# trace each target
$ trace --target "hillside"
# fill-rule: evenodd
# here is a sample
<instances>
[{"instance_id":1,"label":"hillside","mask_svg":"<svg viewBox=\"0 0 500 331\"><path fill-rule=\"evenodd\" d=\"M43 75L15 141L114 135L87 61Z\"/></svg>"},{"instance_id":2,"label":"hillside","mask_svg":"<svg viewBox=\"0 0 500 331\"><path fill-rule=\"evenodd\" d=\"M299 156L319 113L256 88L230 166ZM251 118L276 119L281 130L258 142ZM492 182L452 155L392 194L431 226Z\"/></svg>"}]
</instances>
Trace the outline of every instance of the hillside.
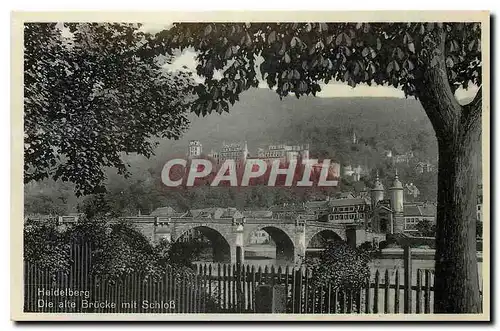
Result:
<instances>
[{"instance_id":1,"label":"hillside","mask_svg":"<svg viewBox=\"0 0 500 331\"><path fill-rule=\"evenodd\" d=\"M331 158L342 164L360 165L374 171L379 168L384 185L388 186L394 170L383 156L385 149L391 149L395 155L413 149L418 159L434 162L437 157L437 144L431 125L418 101L411 99L383 98L323 98L307 97L299 99L288 97L281 101L274 92L266 89L254 89L243 94L239 102L232 107L229 113L211 115L204 117L191 116L191 127L179 141L164 140L159 142L155 155L150 159L135 155L126 156L132 176L128 178L116 175L114 170L110 168L108 180L109 200L120 213L131 207L131 213L139 209L146 213L159 206L173 204L181 208L202 207L212 204L246 207L258 205L263 207L276 202L285 202L303 199L280 190L252 190L241 195L219 190L180 193L166 191L159 181L161 169L166 161L173 156L185 156L189 140L201 140L204 153L220 149L223 142L247 141L250 153L254 153L260 147L275 143L310 143L311 156ZM60 183L47 181L25 188L26 211L45 213L49 210L55 214L58 209L61 213L75 211L77 202L70 189ZM436 190L436 175L416 177L412 167L399 164L400 179L405 183L414 182L421 191L421 198L435 200ZM340 190L358 189L347 181L342 181ZM367 176L360 185L370 186L373 176ZM359 142L352 145L352 132L355 132Z\"/></svg>"},{"instance_id":2,"label":"hillside","mask_svg":"<svg viewBox=\"0 0 500 331\"><path fill-rule=\"evenodd\" d=\"M190 116L192 126L179 141L161 141L156 151L156 156L150 161L162 163L170 155L185 154L189 140L201 140L205 153L219 149L222 142L247 141L250 153L255 152L257 148L272 143L311 143L311 156L319 156L335 158L341 163L352 163L369 164L374 162L373 158L385 149L391 149L396 153L403 153L412 148L420 150L423 158L435 159L437 155L437 146L431 125L419 102L413 99L381 98L326 98L306 97L298 99L291 96L281 100L274 92L267 89L253 89L243 94L240 100L231 108L229 113L209 115L205 117ZM361 151L348 145L354 131L361 143ZM369 148L362 148L366 144Z\"/></svg>"}]
</instances>

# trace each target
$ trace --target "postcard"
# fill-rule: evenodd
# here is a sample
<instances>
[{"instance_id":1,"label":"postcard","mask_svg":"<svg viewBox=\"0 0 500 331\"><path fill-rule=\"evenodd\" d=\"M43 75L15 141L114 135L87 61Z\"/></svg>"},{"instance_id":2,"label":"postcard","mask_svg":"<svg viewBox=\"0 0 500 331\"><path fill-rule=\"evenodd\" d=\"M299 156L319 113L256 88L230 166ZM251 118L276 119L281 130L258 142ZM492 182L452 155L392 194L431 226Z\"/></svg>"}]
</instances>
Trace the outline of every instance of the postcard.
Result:
<instances>
[{"instance_id":1,"label":"postcard","mask_svg":"<svg viewBox=\"0 0 500 331\"><path fill-rule=\"evenodd\" d=\"M399 320L490 320L490 13L477 11L283 12L222 12L13 12L12 17L12 107L11 318L16 321L119 320L169 321L176 320L322 320L376 321Z\"/></svg>"}]
</instances>

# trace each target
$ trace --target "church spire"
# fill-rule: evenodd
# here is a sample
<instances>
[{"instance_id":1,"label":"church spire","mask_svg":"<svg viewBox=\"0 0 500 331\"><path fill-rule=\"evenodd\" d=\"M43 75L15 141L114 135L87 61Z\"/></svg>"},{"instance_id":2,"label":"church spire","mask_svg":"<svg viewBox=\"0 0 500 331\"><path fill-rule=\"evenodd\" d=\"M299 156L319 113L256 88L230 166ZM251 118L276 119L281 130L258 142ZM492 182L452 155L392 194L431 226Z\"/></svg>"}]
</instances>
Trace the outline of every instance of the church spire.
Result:
<instances>
[{"instance_id":1,"label":"church spire","mask_svg":"<svg viewBox=\"0 0 500 331\"><path fill-rule=\"evenodd\" d=\"M396 167L395 172L395 174L393 183L392 188L394 188L399 189L403 187L401 181L399 180L398 171Z\"/></svg>"},{"instance_id":2,"label":"church spire","mask_svg":"<svg viewBox=\"0 0 500 331\"><path fill-rule=\"evenodd\" d=\"M384 189L383 185L380 180L379 176L379 172L377 168L375 181L374 186L371 190L371 197L372 209L376 206L378 202L383 200L384 198Z\"/></svg>"},{"instance_id":3,"label":"church spire","mask_svg":"<svg viewBox=\"0 0 500 331\"><path fill-rule=\"evenodd\" d=\"M377 169L375 181L374 186L372 190L375 191L383 191L384 189L383 185L380 180L379 176L379 172L378 169Z\"/></svg>"}]
</instances>

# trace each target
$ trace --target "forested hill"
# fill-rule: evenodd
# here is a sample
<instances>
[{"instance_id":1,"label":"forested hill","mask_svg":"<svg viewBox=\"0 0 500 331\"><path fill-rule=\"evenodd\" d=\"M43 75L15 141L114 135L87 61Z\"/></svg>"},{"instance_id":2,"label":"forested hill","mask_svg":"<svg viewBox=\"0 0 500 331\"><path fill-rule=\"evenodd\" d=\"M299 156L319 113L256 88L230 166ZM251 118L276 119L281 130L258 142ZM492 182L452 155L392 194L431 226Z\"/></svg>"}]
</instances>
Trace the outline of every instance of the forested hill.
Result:
<instances>
[{"instance_id":1,"label":"forested hill","mask_svg":"<svg viewBox=\"0 0 500 331\"><path fill-rule=\"evenodd\" d=\"M276 93L267 89L254 89L243 94L240 100L231 108L229 113L209 115L205 117L191 116L191 127L179 141L161 140L154 156L149 159L131 155L127 157L132 175L128 178L123 178L110 169L108 183L109 194L106 198L116 211L123 214L136 212L139 208L145 214L159 206L172 205L182 208L201 208L213 204L247 207L257 205L262 207L294 197L281 197L278 193L287 195L282 190L269 194L262 190L232 201L230 193L214 190L209 194L203 191L190 192L186 196L167 192L156 187L163 166L167 159L175 155L186 155L189 140L201 140L204 153L209 153L212 149L219 150L223 142L247 141L250 153L255 153L257 148L276 143L310 143L311 156L330 158L340 163L365 166L373 172L375 168L380 169L384 184L388 186L393 168L384 158L384 150L391 149L394 155L413 150L418 159L434 162L437 157L437 144L433 130L419 102L413 99L385 98L330 98L308 97L297 99L292 96L280 100ZM50 180L25 186L25 213L59 214L76 211L79 202L72 193L71 185ZM411 165L404 169L402 163L398 168L402 182L415 182L421 191L421 199L435 200L436 190L436 174L416 177ZM354 187L343 181L340 189L350 190ZM352 144L353 131L360 141L356 144ZM373 176L362 178L369 186Z\"/></svg>"},{"instance_id":2,"label":"forested hill","mask_svg":"<svg viewBox=\"0 0 500 331\"><path fill-rule=\"evenodd\" d=\"M238 102L230 109L229 113L213 114L203 117L191 116L191 127L180 141L162 141L157 150L155 158L157 162L163 162L171 154L185 154L189 140L200 140L203 145L203 150L206 154L212 149L219 150L223 142L247 141L250 153L255 153L258 147L264 147L268 144L277 143L311 143L311 156L319 156L333 158L342 163L349 163L373 166L377 163L384 149L391 149L395 155L412 149L419 154L419 158L433 160L437 157L437 144L432 127L419 102L414 99L386 98L333 98L303 97L297 100L293 95L280 100L276 93L268 89L253 89L243 94ZM354 131L359 140L358 147L350 144Z\"/></svg>"}]
</instances>

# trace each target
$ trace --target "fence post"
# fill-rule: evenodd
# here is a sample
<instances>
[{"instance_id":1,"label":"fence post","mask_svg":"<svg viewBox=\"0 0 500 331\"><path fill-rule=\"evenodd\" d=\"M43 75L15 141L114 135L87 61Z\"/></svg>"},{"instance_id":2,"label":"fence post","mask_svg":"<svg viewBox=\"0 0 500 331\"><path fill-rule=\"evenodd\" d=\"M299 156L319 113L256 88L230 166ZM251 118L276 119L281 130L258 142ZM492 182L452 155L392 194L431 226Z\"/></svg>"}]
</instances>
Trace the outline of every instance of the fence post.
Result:
<instances>
[{"instance_id":1,"label":"fence post","mask_svg":"<svg viewBox=\"0 0 500 331\"><path fill-rule=\"evenodd\" d=\"M409 244L404 247L404 313L411 313L412 295L412 269L411 248Z\"/></svg>"},{"instance_id":2,"label":"fence post","mask_svg":"<svg viewBox=\"0 0 500 331\"><path fill-rule=\"evenodd\" d=\"M256 313L286 313L286 301L287 297L285 291L285 285L276 285L264 284L257 287L256 296Z\"/></svg>"},{"instance_id":3,"label":"fence post","mask_svg":"<svg viewBox=\"0 0 500 331\"><path fill-rule=\"evenodd\" d=\"M236 246L236 276L235 274L236 283L237 299L236 297L237 302L236 306L238 310L239 313L241 313L243 308L242 302L243 298L242 277L241 278L242 272L242 262L243 256L242 247L240 246Z\"/></svg>"},{"instance_id":4,"label":"fence post","mask_svg":"<svg viewBox=\"0 0 500 331\"><path fill-rule=\"evenodd\" d=\"M299 267L297 270L293 271L295 275L294 279L293 288L293 312L298 314L302 313L301 305L302 305L301 299L302 289L302 269Z\"/></svg>"}]
</instances>

